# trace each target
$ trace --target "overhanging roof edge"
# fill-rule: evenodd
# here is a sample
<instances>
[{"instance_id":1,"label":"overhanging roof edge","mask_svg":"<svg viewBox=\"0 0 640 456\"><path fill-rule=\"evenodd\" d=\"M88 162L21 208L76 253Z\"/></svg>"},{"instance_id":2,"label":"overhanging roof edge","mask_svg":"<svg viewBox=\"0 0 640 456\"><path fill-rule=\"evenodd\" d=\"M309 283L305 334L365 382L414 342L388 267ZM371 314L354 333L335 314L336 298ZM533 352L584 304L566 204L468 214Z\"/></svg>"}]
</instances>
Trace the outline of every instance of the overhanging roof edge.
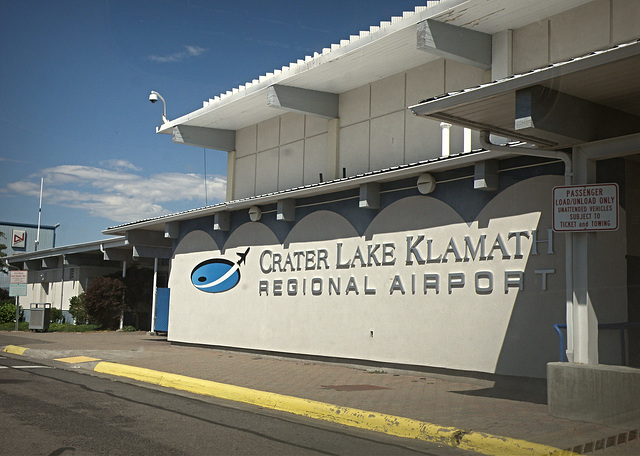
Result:
<instances>
[{"instance_id":1,"label":"overhanging roof edge","mask_svg":"<svg viewBox=\"0 0 640 456\"><path fill-rule=\"evenodd\" d=\"M483 149L470 152L462 153L445 157L438 157L427 161L414 163L388 169L370 172L354 176L309 185L222 203L212 206L181 212L107 228L101 232L107 235L119 235L133 229L139 229L173 221L179 221L208 216L226 210L241 210L256 205L272 204L286 198L300 198L355 188L365 183L390 181L417 175L423 172L438 171L470 165L478 161L496 158L505 158L507 153L488 151Z\"/></svg>"},{"instance_id":2,"label":"overhanging roof edge","mask_svg":"<svg viewBox=\"0 0 640 456\"><path fill-rule=\"evenodd\" d=\"M106 248L125 247L125 238L120 236L120 237L110 239L106 239L79 244L75 244L37 251L33 252L14 254L5 258L9 263L43 259L55 256L67 255L86 252L96 251L100 250L101 245Z\"/></svg>"},{"instance_id":3,"label":"overhanging roof edge","mask_svg":"<svg viewBox=\"0 0 640 456\"><path fill-rule=\"evenodd\" d=\"M558 77L630 57L640 55L640 40L632 41L599 51L592 52L583 56L560 62L526 72L460 91L428 99L408 108L416 115L426 117L448 108L455 107L489 98L530 86Z\"/></svg>"},{"instance_id":4,"label":"overhanging roof edge","mask_svg":"<svg viewBox=\"0 0 640 456\"><path fill-rule=\"evenodd\" d=\"M412 27L420 22L443 14L468 0L441 0L437 3L427 2L427 6L416 6L413 11L405 12L411 14L393 17L388 21L382 21L379 25L371 26L369 31L364 31L357 35L351 35L350 39L341 40L338 44L333 44L319 52L315 52L313 56L309 56L270 72L242 85L203 102L204 106L161 125L156 128L156 134L172 134L174 127L189 122L229 104L237 102L247 97L267 90L271 85L278 84L287 85L288 80L304 72L342 58L346 55L359 50L364 46L370 45L398 31ZM279 115L274 110L274 116Z\"/></svg>"}]
</instances>

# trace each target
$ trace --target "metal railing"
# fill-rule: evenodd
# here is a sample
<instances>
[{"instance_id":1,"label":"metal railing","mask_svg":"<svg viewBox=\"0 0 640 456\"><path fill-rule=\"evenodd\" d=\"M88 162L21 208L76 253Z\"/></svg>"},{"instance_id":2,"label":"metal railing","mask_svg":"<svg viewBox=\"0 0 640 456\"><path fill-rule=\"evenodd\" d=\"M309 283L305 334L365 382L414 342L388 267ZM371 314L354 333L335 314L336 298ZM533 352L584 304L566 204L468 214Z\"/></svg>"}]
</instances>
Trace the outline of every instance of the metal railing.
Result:
<instances>
[{"instance_id":1,"label":"metal railing","mask_svg":"<svg viewBox=\"0 0 640 456\"><path fill-rule=\"evenodd\" d=\"M632 328L640 328L640 322L623 322L619 323L598 324L598 330L619 330L620 338L622 365L627 366L626 345L626 339L625 330ZM555 324L554 328L558 334L559 338L559 362L563 362L566 360L566 356L564 338L564 334L561 330L567 328L567 324Z\"/></svg>"}]
</instances>

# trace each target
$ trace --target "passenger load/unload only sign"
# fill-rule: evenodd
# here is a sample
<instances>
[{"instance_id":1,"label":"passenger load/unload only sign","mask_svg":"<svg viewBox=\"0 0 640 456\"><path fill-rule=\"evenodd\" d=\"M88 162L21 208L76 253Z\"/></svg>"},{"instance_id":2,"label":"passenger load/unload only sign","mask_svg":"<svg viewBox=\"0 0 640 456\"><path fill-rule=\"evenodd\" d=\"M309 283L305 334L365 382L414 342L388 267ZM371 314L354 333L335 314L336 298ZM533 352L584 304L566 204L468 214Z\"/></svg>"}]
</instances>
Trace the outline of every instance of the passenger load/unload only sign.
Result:
<instances>
[{"instance_id":1,"label":"passenger load/unload only sign","mask_svg":"<svg viewBox=\"0 0 640 456\"><path fill-rule=\"evenodd\" d=\"M618 199L619 189L617 183L599 184L576 186L562 186L553 188L553 230L559 232L602 231L613 231L618 229Z\"/></svg>"},{"instance_id":2,"label":"passenger load/unload only sign","mask_svg":"<svg viewBox=\"0 0 640 456\"><path fill-rule=\"evenodd\" d=\"M9 296L13 297L18 296L26 296L27 294L28 271L16 270L9 272L10 276L10 285Z\"/></svg>"}]
</instances>

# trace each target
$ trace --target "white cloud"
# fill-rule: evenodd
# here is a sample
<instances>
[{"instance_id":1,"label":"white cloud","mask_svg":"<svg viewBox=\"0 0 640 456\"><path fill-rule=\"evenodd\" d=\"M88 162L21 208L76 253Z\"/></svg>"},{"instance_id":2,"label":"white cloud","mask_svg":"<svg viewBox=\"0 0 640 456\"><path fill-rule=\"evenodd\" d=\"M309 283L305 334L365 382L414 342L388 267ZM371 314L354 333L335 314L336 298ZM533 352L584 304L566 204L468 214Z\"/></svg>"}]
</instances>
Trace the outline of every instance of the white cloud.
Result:
<instances>
[{"instance_id":1,"label":"white cloud","mask_svg":"<svg viewBox=\"0 0 640 456\"><path fill-rule=\"evenodd\" d=\"M183 51L176 52L171 54L161 56L155 55L151 55L147 58L153 62L160 63L169 63L178 62L191 57L196 57L202 54L208 49L197 46L185 45Z\"/></svg>"},{"instance_id":2,"label":"white cloud","mask_svg":"<svg viewBox=\"0 0 640 456\"><path fill-rule=\"evenodd\" d=\"M0 162L7 161L5 162L22 163L29 163L29 162L21 160L12 159L4 157L0 157Z\"/></svg>"},{"instance_id":3,"label":"white cloud","mask_svg":"<svg viewBox=\"0 0 640 456\"><path fill-rule=\"evenodd\" d=\"M135 173L94 167L75 165L62 165L42 170L40 174L31 176L24 180L8 183L6 188L14 194L35 197L39 197L40 187L40 176L44 177L43 199L49 204L85 210L92 216L104 217L119 223L134 221L172 213L165 205L184 206L181 210L201 206L204 199L204 181L202 176L197 174L163 173L146 177ZM207 192L209 201L222 201L225 197L226 180L221 176L208 176L207 181ZM138 169L127 161L108 161L110 165L118 164L121 168Z\"/></svg>"},{"instance_id":4,"label":"white cloud","mask_svg":"<svg viewBox=\"0 0 640 456\"><path fill-rule=\"evenodd\" d=\"M116 170L130 169L135 171L139 171L140 169L127 160L121 159L111 159L104 161L100 162L100 165L109 168Z\"/></svg>"}]
</instances>

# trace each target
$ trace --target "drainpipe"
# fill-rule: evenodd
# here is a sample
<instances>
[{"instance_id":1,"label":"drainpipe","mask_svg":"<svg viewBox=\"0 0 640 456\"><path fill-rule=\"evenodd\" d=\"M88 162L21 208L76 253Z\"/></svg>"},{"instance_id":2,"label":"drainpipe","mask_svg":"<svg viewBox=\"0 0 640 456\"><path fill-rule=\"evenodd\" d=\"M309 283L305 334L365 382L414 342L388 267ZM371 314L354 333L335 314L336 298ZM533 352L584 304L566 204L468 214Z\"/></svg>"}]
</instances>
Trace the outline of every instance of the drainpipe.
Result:
<instances>
[{"instance_id":1,"label":"drainpipe","mask_svg":"<svg viewBox=\"0 0 640 456\"><path fill-rule=\"evenodd\" d=\"M547 158L559 159L563 161L565 165L565 185L571 185L573 173L572 155L566 152L519 147L510 147L505 145L491 144L489 131L480 131L480 142L483 148L492 151L501 151L520 155L524 155ZM566 288L565 292L566 310L567 334L567 347L566 354L569 362L574 362L573 321L573 234L568 231L565 235L565 252Z\"/></svg>"}]
</instances>

